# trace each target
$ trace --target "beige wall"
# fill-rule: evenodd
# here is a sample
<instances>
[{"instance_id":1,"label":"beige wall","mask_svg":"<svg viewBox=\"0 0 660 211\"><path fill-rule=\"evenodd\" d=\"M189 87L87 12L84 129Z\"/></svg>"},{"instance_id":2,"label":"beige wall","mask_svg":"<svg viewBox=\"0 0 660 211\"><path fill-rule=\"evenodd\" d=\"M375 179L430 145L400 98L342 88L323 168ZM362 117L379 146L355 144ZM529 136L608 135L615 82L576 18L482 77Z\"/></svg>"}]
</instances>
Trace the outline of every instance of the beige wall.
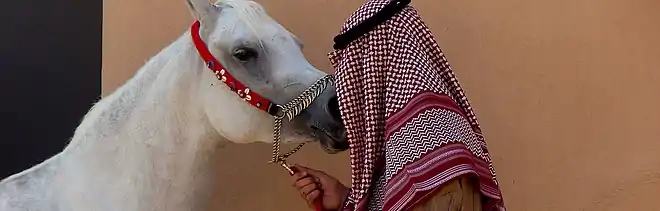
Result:
<instances>
[{"instance_id":1,"label":"beige wall","mask_svg":"<svg viewBox=\"0 0 660 211\"><path fill-rule=\"evenodd\" d=\"M466 90L483 125L508 207L512 210L632 210L653 208L660 193L660 78L660 12L660 0L571 0L537 1L511 0L492 1L478 0L470 1L418 0L413 2L433 30ZM103 53L103 92L109 93L131 76L144 62L188 28L192 20L181 0L113 0L105 2ZM226 171L220 179L216 207L231 207L225 210L302 210L303 204L289 185L288 177L278 167L266 165L270 151L267 145L256 144L247 146L228 146L219 159ZM330 70L325 54L330 50L333 37L346 17L360 5L362 1L337 0L329 1L261 0L269 13L302 39L306 45L305 55L318 67ZM325 155L314 147L306 147L301 154L294 156L297 161L328 169L348 182L348 163L346 154L335 156Z\"/></svg>"}]
</instances>

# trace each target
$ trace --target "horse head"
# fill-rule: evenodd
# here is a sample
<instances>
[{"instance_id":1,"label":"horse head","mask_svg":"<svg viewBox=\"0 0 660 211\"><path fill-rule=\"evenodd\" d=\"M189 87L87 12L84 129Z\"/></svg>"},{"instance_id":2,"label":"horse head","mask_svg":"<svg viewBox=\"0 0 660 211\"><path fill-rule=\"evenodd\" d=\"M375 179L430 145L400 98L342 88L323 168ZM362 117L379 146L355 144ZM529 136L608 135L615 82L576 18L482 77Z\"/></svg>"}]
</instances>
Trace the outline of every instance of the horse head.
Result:
<instances>
[{"instance_id":1,"label":"horse head","mask_svg":"<svg viewBox=\"0 0 660 211\"><path fill-rule=\"evenodd\" d=\"M220 134L232 142L241 143L261 142L273 143L273 116L269 114L261 102L251 105L245 102L247 96L245 92L256 93L268 101L282 105L295 98L316 81L328 74L317 69L307 61L302 52L302 44L294 35L269 16L258 3L246 0L221 0L213 4L206 0L186 0L193 17L199 21L199 28L197 33L210 53L223 66L222 70L210 71L207 65L198 67L205 68L201 77L200 90L203 107L211 124ZM328 86L302 113L291 121L285 121L282 132L282 140L285 144L319 140L324 150L329 153L334 153L348 149L346 133L340 114L335 86ZM225 71L250 90L237 90L225 83Z\"/></svg>"}]
</instances>

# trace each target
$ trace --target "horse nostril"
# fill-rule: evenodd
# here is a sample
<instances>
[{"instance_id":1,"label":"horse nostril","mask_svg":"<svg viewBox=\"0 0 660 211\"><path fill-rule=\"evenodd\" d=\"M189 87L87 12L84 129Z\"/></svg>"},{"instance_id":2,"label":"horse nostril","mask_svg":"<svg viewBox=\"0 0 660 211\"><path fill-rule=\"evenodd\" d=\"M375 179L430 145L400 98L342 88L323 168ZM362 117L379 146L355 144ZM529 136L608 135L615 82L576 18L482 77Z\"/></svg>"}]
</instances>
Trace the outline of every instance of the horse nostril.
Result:
<instances>
[{"instance_id":1,"label":"horse nostril","mask_svg":"<svg viewBox=\"0 0 660 211\"><path fill-rule=\"evenodd\" d=\"M338 98L337 96L333 96L328 102L327 109L330 115L337 121L342 121L338 102Z\"/></svg>"}]
</instances>

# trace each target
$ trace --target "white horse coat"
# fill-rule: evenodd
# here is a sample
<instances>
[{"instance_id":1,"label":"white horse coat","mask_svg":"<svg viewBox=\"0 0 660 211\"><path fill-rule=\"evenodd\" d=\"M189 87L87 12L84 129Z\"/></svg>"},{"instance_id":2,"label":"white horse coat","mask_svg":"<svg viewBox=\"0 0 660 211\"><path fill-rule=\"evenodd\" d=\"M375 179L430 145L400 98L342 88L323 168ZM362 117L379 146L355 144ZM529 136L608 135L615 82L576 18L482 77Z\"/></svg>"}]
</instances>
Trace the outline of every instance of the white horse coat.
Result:
<instances>
[{"instance_id":1,"label":"white horse coat","mask_svg":"<svg viewBox=\"0 0 660 211\"><path fill-rule=\"evenodd\" d=\"M94 105L81 122L67 147L59 154L31 168L2 180L0 184L0 211L167 211L206 210L212 191L215 167L212 157L216 149L224 143L272 142L272 117L246 103L208 71L193 45L188 31L146 63L128 82ZM225 0L212 4L203 0L188 0L192 14L202 23L201 34L211 51L235 77L274 102L282 103L293 98L316 80L326 74L311 66L301 53L299 44L293 35L269 17L257 3L251 1ZM284 126L283 142L298 142L312 139L311 126L322 129L326 137L322 143L330 149L335 141L344 139L342 130L325 129L341 126L341 121L334 121L326 105L335 94L332 86L308 110L307 119Z\"/></svg>"}]
</instances>

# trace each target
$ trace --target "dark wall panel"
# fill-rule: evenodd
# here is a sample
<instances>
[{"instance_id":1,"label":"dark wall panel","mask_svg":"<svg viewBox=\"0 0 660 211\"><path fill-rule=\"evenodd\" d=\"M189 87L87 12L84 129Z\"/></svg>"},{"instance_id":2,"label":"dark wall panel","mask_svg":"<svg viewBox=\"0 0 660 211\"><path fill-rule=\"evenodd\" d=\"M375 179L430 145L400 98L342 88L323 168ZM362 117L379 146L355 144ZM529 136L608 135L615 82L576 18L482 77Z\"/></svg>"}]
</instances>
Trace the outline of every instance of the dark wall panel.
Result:
<instances>
[{"instance_id":1,"label":"dark wall panel","mask_svg":"<svg viewBox=\"0 0 660 211\"><path fill-rule=\"evenodd\" d=\"M62 150L70 138L85 113L100 96L102 1L51 0L46 2L24 1L7 1L0 9L0 23L4 31L0 35L0 117L2 137L0 139L0 178L19 172L46 159Z\"/></svg>"}]
</instances>

